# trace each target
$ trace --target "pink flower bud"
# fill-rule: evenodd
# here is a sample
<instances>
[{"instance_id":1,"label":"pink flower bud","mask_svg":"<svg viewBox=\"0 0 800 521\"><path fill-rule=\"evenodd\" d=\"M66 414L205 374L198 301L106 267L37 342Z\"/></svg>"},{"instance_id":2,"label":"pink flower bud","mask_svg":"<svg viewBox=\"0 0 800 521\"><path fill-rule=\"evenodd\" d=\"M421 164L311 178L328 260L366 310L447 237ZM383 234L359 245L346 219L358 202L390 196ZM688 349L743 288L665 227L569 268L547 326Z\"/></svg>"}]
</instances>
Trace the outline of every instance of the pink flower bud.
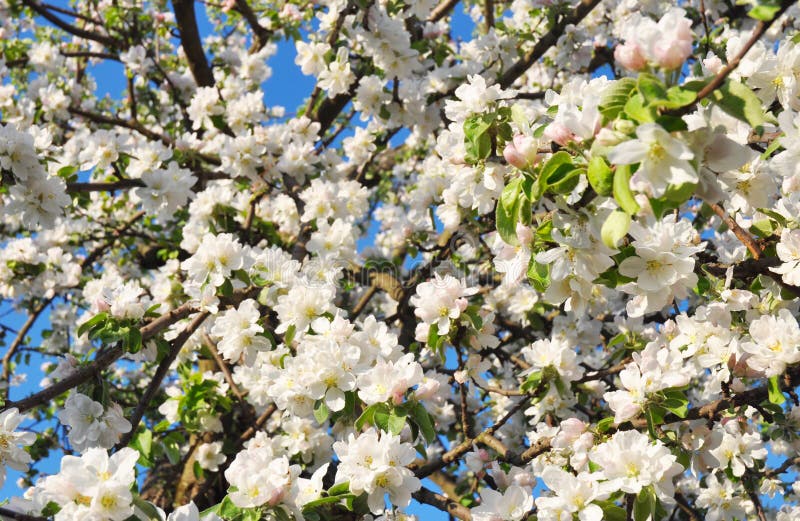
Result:
<instances>
[{"instance_id":1,"label":"pink flower bud","mask_svg":"<svg viewBox=\"0 0 800 521\"><path fill-rule=\"evenodd\" d=\"M638 71L642 69L646 66L646 60L639 46L635 42L629 41L615 47L614 56L615 60L623 67L632 71Z\"/></svg>"},{"instance_id":2,"label":"pink flower bud","mask_svg":"<svg viewBox=\"0 0 800 521\"><path fill-rule=\"evenodd\" d=\"M564 125L561 123L553 121L544 131L544 137L549 140L563 146L575 140L575 134Z\"/></svg>"},{"instance_id":3,"label":"pink flower bud","mask_svg":"<svg viewBox=\"0 0 800 521\"><path fill-rule=\"evenodd\" d=\"M428 22L423 29L423 38L428 39L435 39L444 34L444 30L440 25Z\"/></svg>"},{"instance_id":4,"label":"pink flower bud","mask_svg":"<svg viewBox=\"0 0 800 521\"><path fill-rule=\"evenodd\" d=\"M96 308L98 312L106 312L110 310L110 306L108 302L104 299L101 297L102 298L97 298L94 303L95 310Z\"/></svg>"},{"instance_id":5,"label":"pink flower bud","mask_svg":"<svg viewBox=\"0 0 800 521\"><path fill-rule=\"evenodd\" d=\"M298 21L303 17L296 5L286 3L281 11L280 16L281 18L293 21Z\"/></svg>"},{"instance_id":6,"label":"pink flower bud","mask_svg":"<svg viewBox=\"0 0 800 521\"><path fill-rule=\"evenodd\" d=\"M716 74L722 69L723 65L721 59L717 56L710 53L709 52L709 56L703 60L703 64L711 73Z\"/></svg>"},{"instance_id":7,"label":"pink flower bud","mask_svg":"<svg viewBox=\"0 0 800 521\"><path fill-rule=\"evenodd\" d=\"M533 237L533 232L531 228L521 223L517 223L516 228L516 234L520 244L527 245L531 244Z\"/></svg>"},{"instance_id":8,"label":"pink flower bud","mask_svg":"<svg viewBox=\"0 0 800 521\"><path fill-rule=\"evenodd\" d=\"M282 502L285 495L286 491L284 487L279 487L274 489L271 494L267 502L270 506L274 506Z\"/></svg>"},{"instance_id":9,"label":"pink flower bud","mask_svg":"<svg viewBox=\"0 0 800 521\"><path fill-rule=\"evenodd\" d=\"M653 52L658 66L670 70L679 68L685 61L692 52L692 39L674 38L672 39L666 39L658 41L654 46Z\"/></svg>"},{"instance_id":10,"label":"pink flower bud","mask_svg":"<svg viewBox=\"0 0 800 521\"><path fill-rule=\"evenodd\" d=\"M231 10L235 5L235 0L225 0L221 8L223 12L227 12Z\"/></svg>"},{"instance_id":11,"label":"pink flower bud","mask_svg":"<svg viewBox=\"0 0 800 521\"><path fill-rule=\"evenodd\" d=\"M524 169L534 165L539 161L538 150L538 145L533 137L522 134L518 134L514 136L513 141L508 143L503 151L503 155L508 163L520 169Z\"/></svg>"}]
</instances>

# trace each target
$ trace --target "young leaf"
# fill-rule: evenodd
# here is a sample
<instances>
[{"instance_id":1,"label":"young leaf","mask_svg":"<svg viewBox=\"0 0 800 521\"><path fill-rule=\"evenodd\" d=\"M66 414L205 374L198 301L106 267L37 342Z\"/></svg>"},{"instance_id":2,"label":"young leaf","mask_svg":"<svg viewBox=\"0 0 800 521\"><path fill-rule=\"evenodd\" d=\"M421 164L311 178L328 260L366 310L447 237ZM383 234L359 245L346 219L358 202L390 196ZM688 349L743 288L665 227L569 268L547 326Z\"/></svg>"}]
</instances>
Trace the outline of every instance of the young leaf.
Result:
<instances>
[{"instance_id":1,"label":"young leaf","mask_svg":"<svg viewBox=\"0 0 800 521\"><path fill-rule=\"evenodd\" d=\"M598 195L604 196L608 196L612 195L614 174L602 156L594 156L589 163L587 171L587 176L589 183Z\"/></svg>"},{"instance_id":2,"label":"young leaf","mask_svg":"<svg viewBox=\"0 0 800 521\"><path fill-rule=\"evenodd\" d=\"M425 439L428 443L432 443L436 438L436 434L433 421L429 413L421 403L417 403L412 410L412 414L414 421L419 427Z\"/></svg>"},{"instance_id":3,"label":"young leaf","mask_svg":"<svg viewBox=\"0 0 800 521\"><path fill-rule=\"evenodd\" d=\"M786 399L783 393L780 388L779 380L779 376L775 375L768 379L768 391L769 401L774 404L779 405L783 404Z\"/></svg>"},{"instance_id":4,"label":"young leaf","mask_svg":"<svg viewBox=\"0 0 800 521\"><path fill-rule=\"evenodd\" d=\"M629 165L618 165L615 172L613 182L613 192L614 198L622 209L630 215L636 214L639 210L639 206L634 197L630 187L631 170Z\"/></svg>"},{"instance_id":5,"label":"young leaf","mask_svg":"<svg viewBox=\"0 0 800 521\"><path fill-rule=\"evenodd\" d=\"M504 242L511 245L518 245L518 240L516 232L516 227L519 217L519 207L520 199L525 197L521 192L522 177L517 177L509 182L504 188L498 201L496 213L496 226L497 230Z\"/></svg>"},{"instance_id":6,"label":"young leaf","mask_svg":"<svg viewBox=\"0 0 800 521\"><path fill-rule=\"evenodd\" d=\"M599 110L607 122L616 119L624 109L625 105L631 94L636 88L636 80L632 78L626 77L613 82L609 85L603 93L600 101Z\"/></svg>"},{"instance_id":7,"label":"young leaf","mask_svg":"<svg viewBox=\"0 0 800 521\"><path fill-rule=\"evenodd\" d=\"M714 102L724 111L736 118L747 123L754 128L764 124L769 121L760 100L757 96L749 87L738 81L729 79L718 89L713 92L711 96Z\"/></svg>"},{"instance_id":8,"label":"young leaf","mask_svg":"<svg viewBox=\"0 0 800 521\"><path fill-rule=\"evenodd\" d=\"M396 408L389 414L387 425L388 427L388 432L394 435L399 435L403 429L405 425L406 421L406 416L405 412L400 409Z\"/></svg>"},{"instance_id":9,"label":"young leaf","mask_svg":"<svg viewBox=\"0 0 800 521\"><path fill-rule=\"evenodd\" d=\"M609 214L601 228L601 237L604 244L610 248L615 249L619 241L626 236L631 224L631 217L625 212L620 210L616 210Z\"/></svg>"},{"instance_id":10,"label":"young leaf","mask_svg":"<svg viewBox=\"0 0 800 521\"><path fill-rule=\"evenodd\" d=\"M643 488L637 496L634 504L633 515L634 521L647 521L651 516L655 514L657 498L651 485L647 487Z\"/></svg>"}]
</instances>

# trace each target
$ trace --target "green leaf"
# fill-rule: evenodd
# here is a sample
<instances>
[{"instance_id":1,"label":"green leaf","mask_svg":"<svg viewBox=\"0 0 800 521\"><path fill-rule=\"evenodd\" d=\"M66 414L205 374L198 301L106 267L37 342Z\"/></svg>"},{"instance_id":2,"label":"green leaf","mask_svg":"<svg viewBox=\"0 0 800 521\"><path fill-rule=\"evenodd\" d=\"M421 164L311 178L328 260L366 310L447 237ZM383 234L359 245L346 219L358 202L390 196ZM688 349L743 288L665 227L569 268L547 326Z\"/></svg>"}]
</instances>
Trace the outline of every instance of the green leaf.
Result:
<instances>
[{"instance_id":1,"label":"green leaf","mask_svg":"<svg viewBox=\"0 0 800 521\"><path fill-rule=\"evenodd\" d=\"M428 346L435 351L443 341L442 337L438 333L438 324L432 324L429 328L429 332L427 342Z\"/></svg>"},{"instance_id":2,"label":"green leaf","mask_svg":"<svg viewBox=\"0 0 800 521\"><path fill-rule=\"evenodd\" d=\"M349 481L344 481L346 482L339 483L332 486L328 491L328 496L335 496L339 495L348 494L350 491L349 485Z\"/></svg>"},{"instance_id":3,"label":"green leaf","mask_svg":"<svg viewBox=\"0 0 800 521\"><path fill-rule=\"evenodd\" d=\"M761 159L767 160L769 157L782 146L781 140L776 138L769 144L765 150L761 155Z\"/></svg>"},{"instance_id":4,"label":"green leaf","mask_svg":"<svg viewBox=\"0 0 800 521\"><path fill-rule=\"evenodd\" d=\"M630 186L631 169L629 165L618 165L615 172L613 182L613 192L614 198L621 208L630 215L636 214L639 210L639 205L635 200L632 192Z\"/></svg>"},{"instance_id":5,"label":"green leaf","mask_svg":"<svg viewBox=\"0 0 800 521\"><path fill-rule=\"evenodd\" d=\"M389 415L387 423L388 431L389 432L394 435L399 435L403 429L406 423L406 413L402 410L398 408L394 408Z\"/></svg>"},{"instance_id":6,"label":"green leaf","mask_svg":"<svg viewBox=\"0 0 800 521\"><path fill-rule=\"evenodd\" d=\"M85 333L91 330L97 329L103 326L109 318L108 312L101 312L89 319L77 328L77 336L81 336Z\"/></svg>"},{"instance_id":7,"label":"green leaf","mask_svg":"<svg viewBox=\"0 0 800 521\"><path fill-rule=\"evenodd\" d=\"M346 494L342 495L339 495L324 497L311 501L302 506L303 511L312 509L328 504L337 503L347 499L350 496L355 499L355 495L351 494Z\"/></svg>"},{"instance_id":8,"label":"green leaf","mask_svg":"<svg viewBox=\"0 0 800 521\"><path fill-rule=\"evenodd\" d=\"M626 513L625 509L616 505L611 501L596 501L595 503L602 508L603 512L603 521L626 521Z\"/></svg>"},{"instance_id":9,"label":"green leaf","mask_svg":"<svg viewBox=\"0 0 800 521\"><path fill-rule=\"evenodd\" d=\"M758 208L757 210L762 213L766 215L771 219L775 220L779 224L785 228L788 224L787 219L781 214L773 210L766 208Z\"/></svg>"},{"instance_id":10,"label":"green leaf","mask_svg":"<svg viewBox=\"0 0 800 521\"><path fill-rule=\"evenodd\" d=\"M769 219L762 219L764 220L755 221L752 223L749 229L750 232L763 238L769 238L774 232L773 222Z\"/></svg>"},{"instance_id":11,"label":"green leaf","mask_svg":"<svg viewBox=\"0 0 800 521\"><path fill-rule=\"evenodd\" d=\"M533 390L539 385L542 380L543 376L543 371L536 371L527 376L526 380L520 385L520 392L528 393Z\"/></svg>"},{"instance_id":12,"label":"green leaf","mask_svg":"<svg viewBox=\"0 0 800 521\"><path fill-rule=\"evenodd\" d=\"M586 174L586 168L573 168L566 165L557 171L556 178L552 183L548 183L547 190L552 193L564 195L571 193L578 184L579 183L581 174Z\"/></svg>"},{"instance_id":13,"label":"green leaf","mask_svg":"<svg viewBox=\"0 0 800 521\"><path fill-rule=\"evenodd\" d=\"M195 460L193 464L193 471L194 475L197 479L202 481L204 478L204 471L199 462Z\"/></svg>"},{"instance_id":14,"label":"green leaf","mask_svg":"<svg viewBox=\"0 0 800 521\"><path fill-rule=\"evenodd\" d=\"M645 415L647 424L648 432L651 438L658 439L658 435L654 427L660 423L656 417L654 412L655 406L651 405L645 408Z\"/></svg>"},{"instance_id":15,"label":"green leaf","mask_svg":"<svg viewBox=\"0 0 800 521\"><path fill-rule=\"evenodd\" d=\"M627 101L624 107L625 114L635 121L642 123L654 122L657 115L657 110L653 107L647 105L642 94L636 94Z\"/></svg>"},{"instance_id":16,"label":"green leaf","mask_svg":"<svg viewBox=\"0 0 800 521\"><path fill-rule=\"evenodd\" d=\"M665 400L660 405L680 418L685 418L688 413L688 399L684 396L682 392L670 393Z\"/></svg>"},{"instance_id":17,"label":"green leaf","mask_svg":"<svg viewBox=\"0 0 800 521\"><path fill-rule=\"evenodd\" d=\"M355 423L355 429L360 430L367 424L373 424L375 412L380 404L373 404L366 408L358 418Z\"/></svg>"},{"instance_id":18,"label":"green leaf","mask_svg":"<svg viewBox=\"0 0 800 521\"><path fill-rule=\"evenodd\" d=\"M597 422L597 426L596 428L597 432L601 433L605 433L614 423L614 417L607 417L602 419Z\"/></svg>"},{"instance_id":19,"label":"green leaf","mask_svg":"<svg viewBox=\"0 0 800 521\"><path fill-rule=\"evenodd\" d=\"M325 402L324 399L321 399L316 402L314 410L314 416L319 424L324 424L330 415L330 411Z\"/></svg>"},{"instance_id":20,"label":"green leaf","mask_svg":"<svg viewBox=\"0 0 800 521\"><path fill-rule=\"evenodd\" d=\"M140 521L162 521L162 518L157 509L153 504L144 500L137 494L134 494L132 504L139 509L141 513L147 516L146 519L136 518Z\"/></svg>"},{"instance_id":21,"label":"green leaf","mask_svg":"<svg viewBox=\"0 0 800 521\"><path fill-rule=\"evenodd\" d=\"M434 423L429 413L421 403L417 403L412 410L412 416L414 421L419 427L425 439L428 443L432 443L436 438L436 432L434 427Z\"/></svg>"},{"instance_id":22,"label":"green leaf","mask_svg":"<svg viewBox=\"0 0 800 521\"><path fill-rule=\"evenodd\" d=\"M775 375L768 379L768 394L770 403L780 405L784 403L786 399L783 393L780 388L779 380L779 376Z\"/></svg>"},{"instance_id":23,"label":"green leaf","mask_svg":"<svg viewBox=\"0 0 800 521\"><path fill-rule=\"evenodd\" d=\"M556 183L563 179L570 171L574 170L574 166L572 162L572 158L566 151L559 151L552 155L550 159L543 165L539 178L544 181L543 185L546 187Z\"/></svg>"},{"instance_id":24,"label":"green leaf","mask_svg":"<svg viewBox=\"0 0 800 521\"><path fill-rule=\"evenodd\" d=\"M380 429L384 431L389 432L390 430L389 426L390 412L388 408L385 404L379 404L383 406L376 409L373 416L374 425Z\"/></svg>"},{"instance_id":25,"label":"green leaf","mask_svg":"<svg viewBox=\"0 0 800 521\"><path fill-rule=\"evenodd\" d=\"M223 283L218 289L218 294L225 297L231 297L233 293L233 286L231 280L226 278Z\"/></svg>"},{"instance_id":26,"label":"green leaf","mask_svg":"<svg viewBox=\"0 0 800 521\"><path fill-rule=\"evenodd\" d=\"M747 13L749 17L762 21L767 22L771 21L780 10L781 6L778 2L770 1L765 2L760 2L756 5Z\"/></svg>"},{"instance_id":27,"label":"green leaf","mask_svg":"<svg viewBox=\"0 0 800 521\"><path fill-rule=\"evenodd\" d=\"M480 331L483 326L483 321L479 314L479 308L476 306L469 306L462 312L469 320L472 326L476 331Z\"/></svg>"},{"instance_id":28,"label":"green leaf","mask_svg":"<svg viewBox=\"0 0 800 521\"><path fill-rule=\"evenodd\" d=\"M287 330L284 335L284 344L288 346L292 343L293 340L296 333L296 326L297 325L293 324L287 328Z\"/></svg>"},{"instance_id":29,"label":"green leaf","mask_svg":"<svg viewBox=\"0 0 800 521\"><path fill-rule=\"evenodd\" d=\"M711 97L714 102L724 111L736 118L747 123L754 128L770 121L763 109L761 101L751 89L739 81L729 79L719 88L712 92Z\"/></svg>"},{"instance_id":30,"label":"green leaf","mask_svg":"<svg viewBox=\"0 0 800 521\"><path fill-rule=\"evenodd\" d=\"M511 245L517 245L518 241L516 230L516 226L519 219L520 207L520 199L526 198L521 189L523 178L519 177L513 179L505 186L497 203L496 218L496 226L497 230L504 242Z\"/></svg>"},{"instance_id":31,"label":"green leaf","mask_svg":"<svg viewBox=\"0 0 800 521\"><path fill-rule=\"evenodd\" d=\"M143 466L148 467L152 466L153 462L152 457L152 445L153 435L151 430L145 428L138 431L130 445L133 448L138 451L139 455L138 463Z\"/></svg>"},{"instance_id":32,"label":"green leaf","mask_svg":"<svg viewBox=\"0 0 800 521\"><path fill-rule=\"evenodd\" d=\"M475 163L481 160L488 158L491 153L491 138L489 131L492 121L485 115L475 115L464 121L464 127L466 158L467 163Z\"/></svg>"},{"instance_id":33,"label":"green leaf","mask_svg":"<svg viewBox=\"0 0 800 521\"><path fill-rule=\"evenodd\" d=\"M618 242L627 235L629 229L631 224L631 217L625 212L618 209L609 214L602 226L601 231L601 237L604 244L610 248L616 249Z\"/></svg>"},{"instance_id":34,"label":"green leaf","mask_svg":"<svg viewBox=\"0 0 800 521\"><path fill-rule=\"evenodd\" d=\"M669 185L666 190L664 196L667 200L678 205L682 204L688 200L695 192L697 187L697 183L684 183L680 185Z\"/></svg>"},{"instance_id":35,"label":"green leaf","mask_svg":"<svg viewBox=\"0 0 800 521\"><path fill-rule=\"evenodd\" d=\"M676 108L688 105L692 103L696 100L697 94L695 91L680 87L681 86L672 86L667 91L667 99L669 103L664 105L667 108Z\"/></svg>"},{"instance_id":36,"label":"green leaf","mask_svg":"<svg viewBox=\"0 0 800 521\"><path fill-rule=\"evenodd\" d=\"M528 279L532 286L537 291L542 292L546 291L550 284L550 266L547 264L541 264L535 260L535 255L532 255L529 264L527 274Z\"/></svg>"},{"instance_id":37,"label":"green leaf","mask_svg":"<svg viewBox=\"0 0 800 521\"><path fill-rule=\"evenodd\" d=\"M607 122L616 119L624 109L625 105L631 94L636 88L636 79L626 77L613 82L606 88L601 97L599 110Z\"/></svg>"},{"instance_id":38,"label":"green leaf","mask_svg":"<svg viewBox=\"0 0 800 521\"><path fill-rule=\"evenodd\" d=\"M587 176L589 183L597 194L601 196L608 196L612 195L614 174L602 156L595 156L589 161L587 172Z\"/></svg>"},{"instance_id":39,"label":"green leaf","mask_svg":"<svg viewBox=\"0 0 800 521\"><path fill-rule=\"evenodd\" d=\"M667 90L661 81L655 76L649 73L640 73L637 82L637 90L641 95L644 101L644 105L652 105L654 104L658 106L659 102L666 100L667 96Z\"/></svg>"},{"instance_id":40,"label":"green leaf","mask_svg":"<svg viewBox=\"0 0 800 521\"><path fill-rule=\"evenodd\" d=\"M647 521L651 515L655 515L657 499L654 492L652 485L642 489L639 494L638 494L634 503L633 514L634 521Z\"/></svg>"},{"instance_id":41,"label":"green leaf","mask_svg":"<svg viewBox=\"0 0 800 521\"><path fill-rule=\"evenodd\" d=\"M126 341L126 345L125 350L130 353L136 353L140 351L142 347L142 336L140 330L134 326L129 329Z\"/></svg>"}]
</instances>

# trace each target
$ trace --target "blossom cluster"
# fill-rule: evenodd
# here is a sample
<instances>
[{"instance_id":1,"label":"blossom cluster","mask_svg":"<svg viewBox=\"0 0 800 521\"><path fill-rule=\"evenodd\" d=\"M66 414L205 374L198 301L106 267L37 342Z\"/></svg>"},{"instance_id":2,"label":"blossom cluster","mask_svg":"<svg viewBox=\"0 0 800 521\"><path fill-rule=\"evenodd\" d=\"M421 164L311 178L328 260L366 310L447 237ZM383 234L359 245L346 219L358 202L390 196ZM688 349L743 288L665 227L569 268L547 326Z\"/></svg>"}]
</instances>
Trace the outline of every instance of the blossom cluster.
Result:
<instances>
[{"instance_id":1,"label":"blossom cluster","mask_svg":"<svg viewBox=\"0 0 800 521\"><path fill-rule=\"evenodd\" d=\"M800 158L800 7L788 0L666 2L513 0L506 2L291 0L73 2L67 7L32 1L0 3L0 346L0 484L20 488L16 498L0 505L0 517L99 521L410 520L419 502L463 520L791 520L800 518ZM125 72L120 92L104 96L106 64ZM273 94L299 77L313 87L276 101Z\"/></svg>"}]
</instances>

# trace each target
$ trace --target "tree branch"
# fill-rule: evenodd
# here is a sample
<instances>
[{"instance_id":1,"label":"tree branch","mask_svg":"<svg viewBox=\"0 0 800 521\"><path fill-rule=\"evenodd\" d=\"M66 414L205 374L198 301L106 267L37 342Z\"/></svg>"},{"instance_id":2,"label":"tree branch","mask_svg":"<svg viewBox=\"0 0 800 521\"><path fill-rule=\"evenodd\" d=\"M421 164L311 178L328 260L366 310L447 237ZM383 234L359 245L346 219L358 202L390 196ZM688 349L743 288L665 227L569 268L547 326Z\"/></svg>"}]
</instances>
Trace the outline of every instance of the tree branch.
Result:
<instances>
[{"instance_id":1,"label":"tree branch","mask_svg":"<svg viewBox=\"0 0 800 521\"><path fill-rule=\"evenodd\" d=\"M568 15L562 18L546 33L541 37L530 51L503 73L498 82L502 88L508 88L520 77L553 46L557 43L559 37L561 36L568 25L578 25L600 2L600 0L581 0L580 4Z\"/></svg>"},{"instance_id":2,"label":"tree branch","mask_svg":"<svg viewBox=\"0 0 800 521\"><path fill-rule=\"evenodd\" d=\"M181 45L187 58L190 70L198 86L205 87L210 87L215 85L214 77L203 49L198 28L193 0L172 0L174 14L181 38Z\"/></svg>"},{"instance_id":3,"label":"tree branch","mask_svg":"<svg viewBox=\"0 0 800 521\"><path fill-rule=\"evenodd\" d=\"M794 4L796 0L783 0L779 9L775 15L771 20L759 22L748 40L736 55L730 60L728 64L719 71L710 82L703 87L698 93L694 101L676 109L665 111L662 113L678 117L692 112L697 104L723 85L728 76L737 68L741 61L758 40L764 35L772 24L790 7Z\"/></svg>"},{"instance_id":4,"label":"tree branch","mask_svg":"<svg viewBox=\"0 0 800 521\"><path fill-rule=\"evenodd\" d=\"M140 422L146 409L158 391L164 378L170 370L172 364L176 359L184 344L211 314L205 310L198 313L192 320L177 336L170 344L170 351L160 363L154 375L139 402L130 419L131 426L131 430L123 435L120 440L115 446L115 450L126 447L137 431Z\"/></svg>"}]
</instances>

